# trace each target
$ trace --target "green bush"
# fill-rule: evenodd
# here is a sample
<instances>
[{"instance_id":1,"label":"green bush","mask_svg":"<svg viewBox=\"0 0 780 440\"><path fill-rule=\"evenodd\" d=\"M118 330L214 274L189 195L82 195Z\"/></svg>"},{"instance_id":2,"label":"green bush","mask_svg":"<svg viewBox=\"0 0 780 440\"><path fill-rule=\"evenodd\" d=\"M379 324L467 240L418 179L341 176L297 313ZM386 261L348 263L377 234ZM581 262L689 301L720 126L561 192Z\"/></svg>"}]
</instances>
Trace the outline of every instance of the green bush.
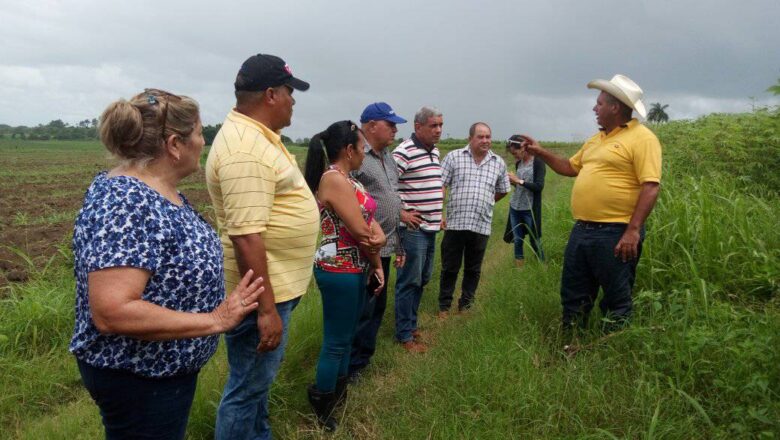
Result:
<instances>
[{"instance_id":1,"label":"green bush","mask_svg":"<svg viewBox=\"0 0 780 440\"><path fill-rule=\"evenodd\" d=\"M726 176L725 182L737 188L759 195L768 190L776 197L780 191L780 122L780 108L761 108L752 113L734 114L711 114L692 121L675 121L653 127L664 147L664 158L666 165L663 170L666 175L674 175L712 177L718 175Z\"/></svg>"}]
</instances>

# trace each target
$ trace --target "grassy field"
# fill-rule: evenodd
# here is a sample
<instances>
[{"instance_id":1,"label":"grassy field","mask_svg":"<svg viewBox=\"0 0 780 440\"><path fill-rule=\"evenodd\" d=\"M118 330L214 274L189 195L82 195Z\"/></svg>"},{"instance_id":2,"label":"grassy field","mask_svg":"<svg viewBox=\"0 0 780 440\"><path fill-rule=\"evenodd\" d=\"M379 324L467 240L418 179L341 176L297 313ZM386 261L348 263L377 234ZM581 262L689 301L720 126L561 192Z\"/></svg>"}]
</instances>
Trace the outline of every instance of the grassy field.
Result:
<instances>
[{"instance_id":1,"label":"grassy field","mask_svg":"<svg viewBox=\"0 0 780 440\"><path fill-rule=\"evenodd\" d=\"M558 326L560 310L558 291L563 249L572 223L568 203L572 180L549 174L543 202L547 264L528 263L522 270L514 269L510 246L500 241L508 201L499 202L475 309L443 322L435 320L438 267L421 305L422 326L433 349L423 356L408 355L392 342L392 306L388 310L374 362L358 386L353 388L338 431L332 436L318 432L305 399L305 386L312 381L321 338L321 308L316 287L311 289L294 313L286 359L271 396L272 422L277 438L391 439L622 438L660 439L777 438L780 434L780 312L778 302L780 279L780 245L778 189L761 164L780 159L778 111L731 116L715 115L692 122L676 122L657 129L665 148L663 193L650 220L637 283L635 319L629 329L604 337L598 330L598 318L573 353L564 352ZM0 299L0 438L99 438L102 432L97 409L81 386L77 370L66 346L72 330L74 285L67 235L82 194L93 174L108 163L97 144L21 143L0 142L0 168L2 245L12 248L0 256L25 272L25 282L5 282ZM223 346L201 374L187 434L192 439L211 439L216 407L227 372ZM184 192L209 217L208 199L201 173L183 183ZM19 237L39 234L42 229L55 229L60 236L48 239L49 247L27 248ZM722 166L723 149L711 143L728 137L741 166ZM49 214L39 214L33 206L49 203ZM292 148L302 164L304 148ZM556 145L564 151L576 146Z\"/></svg>"}]
</instances>

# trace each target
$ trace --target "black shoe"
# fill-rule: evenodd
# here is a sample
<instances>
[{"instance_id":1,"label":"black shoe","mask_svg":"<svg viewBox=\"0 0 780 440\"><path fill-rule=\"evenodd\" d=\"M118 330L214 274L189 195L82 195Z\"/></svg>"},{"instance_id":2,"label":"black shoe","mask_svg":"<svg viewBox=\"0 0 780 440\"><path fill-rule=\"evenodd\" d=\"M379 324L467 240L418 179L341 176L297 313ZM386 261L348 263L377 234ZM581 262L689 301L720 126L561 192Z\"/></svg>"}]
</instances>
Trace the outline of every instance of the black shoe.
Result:
<instances>
[{"instance_id":1,"label":"black shoe","mask_svg":"<svg viewBox=\"0 0 780 440\"><path fill-rule=\"evenodd\" d=\"M337 378L335 391L336 397L336 407L344 404L347 398L348 390L348 385L351 380L351 376L341 376Z\"/></svg>"},{"instance_id":2,"label":"black shoe","mask_svg":"<svg viewBox=\"0 0 780 440\"><path fill-rule=\"evenodd\" d=\"M359 369L359 370L350 371L349 375L347 376L347 380L349 385L353 385L357 384L360 380L363 373L363 369Z\"/></svg>"},{"instance_id":3,"label":"black shoe","mask_svg":"<svg viewBox=\"0 0 780 440\"><path fill-rule=\"evenodd\" d=\"M313 408L321 427L328 432L336 431L337 425L336 419L332 417L336 404L336 392L324 393L318 391L315 385L310 385L308 388L308 399Z\"/></svg>"}]
</instances>

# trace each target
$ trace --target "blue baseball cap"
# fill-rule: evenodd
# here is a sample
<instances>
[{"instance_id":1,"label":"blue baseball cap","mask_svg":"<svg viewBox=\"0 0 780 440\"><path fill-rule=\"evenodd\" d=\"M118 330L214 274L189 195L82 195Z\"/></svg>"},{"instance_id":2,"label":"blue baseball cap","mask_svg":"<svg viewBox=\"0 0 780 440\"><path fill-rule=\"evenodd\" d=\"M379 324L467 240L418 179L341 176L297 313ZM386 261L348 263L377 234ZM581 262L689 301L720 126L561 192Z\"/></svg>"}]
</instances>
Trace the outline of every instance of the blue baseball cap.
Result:
<instances>
[{"instance_id":1,"label":"blue baseball cap","mask_svg":"<svg viewBox=\"0 0 780 440\"><path fill-rule=\"evenodd\" d=\"M368 105L361 114L360 122L363 123L375 120L383 120L397 124L407 123L407 120L401 117L397 116L391 106L384 102L377 102Z\"/></svg>"}]
</instances>

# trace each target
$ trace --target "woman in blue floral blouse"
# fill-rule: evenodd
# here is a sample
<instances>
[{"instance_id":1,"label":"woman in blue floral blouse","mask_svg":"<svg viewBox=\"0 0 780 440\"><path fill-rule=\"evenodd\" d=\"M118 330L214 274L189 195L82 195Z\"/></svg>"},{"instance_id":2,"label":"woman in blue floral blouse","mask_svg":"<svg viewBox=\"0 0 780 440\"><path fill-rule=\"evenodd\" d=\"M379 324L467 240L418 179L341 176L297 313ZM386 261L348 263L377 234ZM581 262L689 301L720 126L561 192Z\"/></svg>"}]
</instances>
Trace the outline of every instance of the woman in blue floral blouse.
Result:
<instances>
[{"instance_id":1,"label":"woman in blue floral blouse","mask_svg":"<svg viewBox=\"0 0 780 440\"><path fill-rule=\"evenodd\" d=\"M148 88L128 101L120 100L109 105L101 117L100 134L103 144L118 160L118 165L110 171L98 174L87 191L75 225L73 240L76 282L76 320L70 351L75 355L84 384L99 407L107 438L183 438L199 370L215 352L219 334L233 328L250 312L257 309L262 279L249 283L252 273L247 273L239 286L226 298L224 293L222 250L220 241L211 227L176 189L177 183L198 169L204 142L197 103L190 98Z\"/></svg>"}]
</instances>

